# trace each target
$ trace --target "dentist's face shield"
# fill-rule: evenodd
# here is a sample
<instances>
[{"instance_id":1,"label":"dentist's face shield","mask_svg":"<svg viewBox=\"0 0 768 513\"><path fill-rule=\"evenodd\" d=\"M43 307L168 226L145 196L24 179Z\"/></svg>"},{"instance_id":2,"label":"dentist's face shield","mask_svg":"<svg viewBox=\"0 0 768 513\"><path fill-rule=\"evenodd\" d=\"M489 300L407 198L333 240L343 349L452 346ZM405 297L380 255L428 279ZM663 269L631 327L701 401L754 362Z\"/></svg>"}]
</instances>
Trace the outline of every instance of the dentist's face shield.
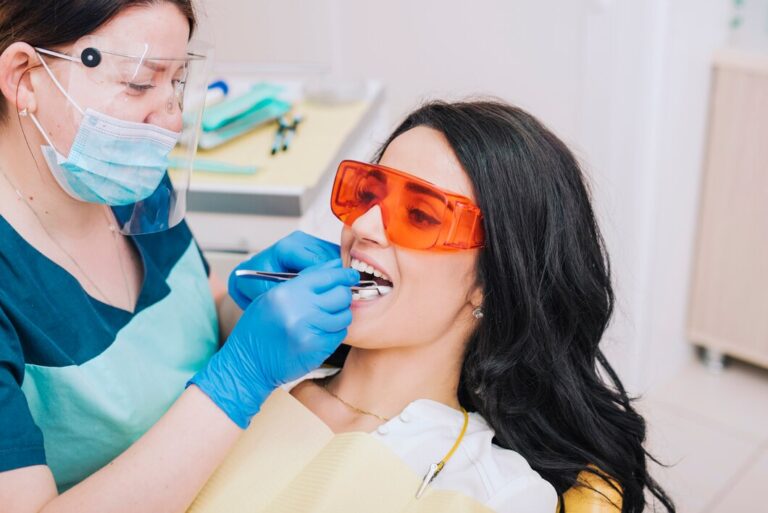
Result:
<instances>
[{"instance_id":1,"label":"dentist's face shield","mask_svg":"<svg viewBox=\"0 0 768 513\"><path fill-rule=\"evenodd\" d=\"M210 47L198 41L177 48L158 47L125 39L86 36L64 51L36 48L42 66L61 95L45 104L41 102L32 120L48 142L42 149L45 159L55 178L65 191L78 200L112 205L122 232L129 235L158 232L171 228L182 220L186 211L186 198L205 98Z\"/></svg>"}]
</instances>

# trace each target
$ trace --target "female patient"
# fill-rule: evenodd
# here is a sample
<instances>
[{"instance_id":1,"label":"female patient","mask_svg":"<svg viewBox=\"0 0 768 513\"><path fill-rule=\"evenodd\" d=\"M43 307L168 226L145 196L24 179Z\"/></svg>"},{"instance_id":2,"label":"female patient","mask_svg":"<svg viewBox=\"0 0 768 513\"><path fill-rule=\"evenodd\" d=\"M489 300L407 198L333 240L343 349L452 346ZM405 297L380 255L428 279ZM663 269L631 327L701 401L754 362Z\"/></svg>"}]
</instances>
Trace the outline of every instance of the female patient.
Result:
<instances>
[{"instance_id":1,"label":"female patient","mask_svg":"<svg viewBox=\"0 0 768 513\"><path fill-rule=\"evenodd\" d=\"M345 224L340 248L345 263L380 285L378 295L362 292L353 300L353 320L345 343L351 347L341 369L320 369L286 388L335 433L367 432L401 458L429 488L457 491L496 511L554 512L559 496L580 483L603 490L623 512L642 512L646 490L673 512L671 500L647 472L644 447L645 425L598 346L612 312L613 298L607 259L579 166L565 145L528 113L498 102L431 103L412 113L384 144L373 165L348 161L341 164L333 187L332 210Z\"/></svg>"}]
</instances>

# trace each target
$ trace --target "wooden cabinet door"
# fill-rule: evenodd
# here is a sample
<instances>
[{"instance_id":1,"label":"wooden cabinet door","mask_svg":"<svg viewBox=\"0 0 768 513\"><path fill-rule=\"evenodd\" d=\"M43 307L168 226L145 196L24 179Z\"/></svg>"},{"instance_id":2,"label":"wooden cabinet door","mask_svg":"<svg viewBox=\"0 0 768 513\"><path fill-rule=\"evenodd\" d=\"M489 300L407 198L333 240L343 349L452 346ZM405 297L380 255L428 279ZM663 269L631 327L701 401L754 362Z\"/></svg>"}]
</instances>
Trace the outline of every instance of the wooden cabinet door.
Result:
<instances>
[{"instance_id":1,"label":"wooden cabinet door","mask_svg":"<svg viewBox=\"0 0 768 513\"><path fill-rule=\"evenodd\" d=\"M768 367L768 62L766 67L725 65L715 66L701 201L697 242L692 283L688 332L692 342Z\"/></svg>"}]
</instances>

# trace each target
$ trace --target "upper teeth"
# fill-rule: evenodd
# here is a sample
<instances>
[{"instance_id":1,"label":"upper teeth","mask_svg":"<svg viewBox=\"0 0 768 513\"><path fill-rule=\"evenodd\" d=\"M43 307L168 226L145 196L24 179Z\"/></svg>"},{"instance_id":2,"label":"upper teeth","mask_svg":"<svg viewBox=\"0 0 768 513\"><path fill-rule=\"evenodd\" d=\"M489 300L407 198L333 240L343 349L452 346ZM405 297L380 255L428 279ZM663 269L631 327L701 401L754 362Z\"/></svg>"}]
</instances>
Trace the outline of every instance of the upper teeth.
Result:
<instances>
[{"instance_id":1,"label":"upper teeth","mask_svg":"<svg viewBox=\"0 0 768 513\"><path fill-rule=\"evenodd\" d=\"M379 277L387 281L392 281L386 274L366 263L354 258L351 259L350 267L361 272L365 272L374 276Z\"/></svg>"}]
</instances>

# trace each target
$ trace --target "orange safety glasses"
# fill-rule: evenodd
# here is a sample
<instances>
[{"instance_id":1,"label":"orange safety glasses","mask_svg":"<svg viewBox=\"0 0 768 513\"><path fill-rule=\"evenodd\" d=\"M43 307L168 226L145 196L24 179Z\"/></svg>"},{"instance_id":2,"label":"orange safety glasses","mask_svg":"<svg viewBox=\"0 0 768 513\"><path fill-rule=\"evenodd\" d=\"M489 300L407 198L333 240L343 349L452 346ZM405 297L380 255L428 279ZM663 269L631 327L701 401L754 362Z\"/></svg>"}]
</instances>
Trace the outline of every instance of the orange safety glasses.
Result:
<instances>
[{"instance_id":1,"label":"orange safety glasses","mask_svg":"<svg viewBox=\"0 0 768 513\"><path fill-rule=\"evenodd\" d=\"M468 198L442 189L426 181L400 171L374 164L346 160L340 163L335 179L331 199L331 210L348 227L375 205L380 207L385 231L390 242L410 249L459 250L483 247L484 235L481 210Z\"/></svg>"}]
</instances>

